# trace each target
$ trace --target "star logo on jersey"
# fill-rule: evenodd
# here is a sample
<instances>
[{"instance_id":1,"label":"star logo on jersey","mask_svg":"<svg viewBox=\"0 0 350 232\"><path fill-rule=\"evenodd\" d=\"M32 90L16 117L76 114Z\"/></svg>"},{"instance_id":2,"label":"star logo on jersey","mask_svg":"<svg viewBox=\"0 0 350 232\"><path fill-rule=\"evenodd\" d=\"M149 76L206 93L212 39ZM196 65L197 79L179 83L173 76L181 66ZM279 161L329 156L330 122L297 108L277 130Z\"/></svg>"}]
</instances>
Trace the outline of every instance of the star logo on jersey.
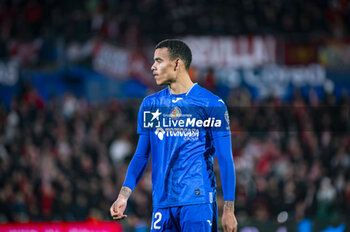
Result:
<instances>
[{"instance_id":1,"label":"star logo on jersey","mask_svg":"<svg viewBox=\"0 0 350 232\"><path fill-rule=\"evenodd\" d=\"M157 111L153 113L150 114L152 114L152 118L151 121L153 121L155 119L159 120L159 117L162 113L159 112L159 109L157 109Z\"/></svg>"},{"instance_id":2,"label":"star logo on jersey","mask_svg":"<svg viewBox=\"0 0 350 232\"><path fill-rule=\"evenodd\" d=\"M143 114L143 124L144 128L156 128L160 127L160 120L159 116L163 113L161 113L158 108L155 112L148 111L144 111Z\"/></svg>"}]
</instances>

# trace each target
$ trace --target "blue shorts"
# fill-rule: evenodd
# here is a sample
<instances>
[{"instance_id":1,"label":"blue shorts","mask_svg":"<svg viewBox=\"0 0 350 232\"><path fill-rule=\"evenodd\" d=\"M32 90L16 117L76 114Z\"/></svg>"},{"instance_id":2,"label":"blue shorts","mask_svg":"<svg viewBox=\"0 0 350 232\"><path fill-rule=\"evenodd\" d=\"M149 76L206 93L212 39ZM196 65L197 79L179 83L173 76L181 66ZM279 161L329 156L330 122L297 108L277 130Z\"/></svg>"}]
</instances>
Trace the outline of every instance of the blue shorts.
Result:
<instances>
[{"instance_id":1,"label":"blue shorts","mask_svg":"<svg viewBox=\"0 0 350 232\"><path fill-rule=\"evenodd\" d=\"M171 207L167 208L155 208L153 211L152 217L151 232L213 232L217 232L217 207L216 202L207 204L191 205Z\"/></svg>"}]
</instances>

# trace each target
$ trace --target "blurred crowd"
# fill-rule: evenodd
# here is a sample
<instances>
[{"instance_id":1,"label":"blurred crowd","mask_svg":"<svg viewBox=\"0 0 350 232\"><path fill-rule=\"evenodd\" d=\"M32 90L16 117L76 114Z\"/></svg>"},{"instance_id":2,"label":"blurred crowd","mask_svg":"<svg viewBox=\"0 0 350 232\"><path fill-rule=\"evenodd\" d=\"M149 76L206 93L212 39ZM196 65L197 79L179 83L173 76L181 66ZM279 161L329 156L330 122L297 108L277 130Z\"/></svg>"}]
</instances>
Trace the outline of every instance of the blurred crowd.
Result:
<instances>
[{"instance_id":1,"label":"blurred crowd","mask_svg":"<svg viewBox=\"0 0 350 232\"><path fill-rule=\"evenodd\" d=\"M0 222L15 221L45 221L110 220L109 207L116 198L124 179L127 168L137 144L136 126L138 109L142 99L113 99L97 105L67 92L63 97L53 97L46 101L30 83L20 83L21 88L13 98L10 108L4 107L0 98ZM342 96L336 96L330 92L320 96L311 88L306 96L296 88L292 99L285 101L279 98L254 99L245 88L232 89L226 102L230 113L233 152L236 169L237 184L236 195L236 212L239 222L252 218L259 221L274 220L283 212L287 213L288 219L297 222L304 218L334 221L350 221L350 144L349 95L344 91ZM92 38L100 38L134 48L157 42L165 37L189 35L232 35L269 34L294 40L328 37L342 39L350 35L350 3L346 0L289 1L285 0L166 0L79 0L71 1L49 0L0 0L0 60L4 61L20 50L28 60L33 59L33 51L40 50L40 59L47 61L61 55L59 47L71 42L84 42ZM125 227L147 230L152 212L151 167L148 167L143 178L132 195L127 208L128 218L124 223ZM201 84L215 93L215 74L210 70ZM217 185L221 189L219 170L216 162ZM220 213L222 209L222 194L219 190L218 201ZM17 46L20 42L26 46Z\"/></svg>"},{"instance_id":2,"label":"blurred crowd","mask_svg":"<svg viewBox=\"0 0 350 232\"><path fill-rule=\"evenodd\" d=\"M14 98L10 109L0 108L0 222L12 221L81 220L91 219L110 220L109 207L116 198L124 179L127 168L137 144L136 126L138 109L141 99L122 101L114 99L102 104L92 104L69 93L60 98L53 97L47 101L43 100L37 90L29 84L22 84L20 93ZM288 220L297 221L306 218L325 220L343 220L350 217L350 142L349 97L346 91L340 98L330 92L320 99L311 88L308 96L304 96L296 89L293 99L287 102L273 97L263 100L253 100L248 91L241 89L233 89L227 101L230 114L233 150L237 178L236 201L236 212L239 222L251 217L259 221L274 220L282 212L287 212L289 216ZM128 219L125 223L126 227L145 229L149 222L152 212L151 193L151 170L149 166L143 178L132 195L127 208ZM219 190L218 199L219 213L222 209L222 194ZM221 186L216 162L215 167L220 191Z\"/></svg>"},{"instance_id":3,"label":"blurred crowd","mask_svg":"<svg viewBox=\"0 0 350 232\"><path fill-rule=\"evenodd\" d=\"M169 36L192 35L230 35L253 34L271 34L295 39L318 38L323 36L341 39L349 35L350 21L350 3L346 0L327 0L309 1L295 0L291 1L281 0L247 0L243 1L237 0L169 0L165 1L153 0L77 0L73 1L47 0L0 0L0 58L6 58L6 53L14 52L12 46L13 41L31 41L44 38L46 47L51 47L57 38L66 41L85 41L94 36L101 37L126 45L135 46L142 45L150 41L154 43Z\"/></svg>"},{"instance_id":4,"label":"blurred crowd","mask_svg":"<svg viewBox=\"0 0 350 232\"><path fill-rule=\"evenodd\" d=\"M342 96L337 97L332 93L326 93L322 98L311 88L305 96L296 88L293 97L290 101L284 102L280 99L272 97L259 102L252 101L248 92L243 90L234 91L228 101L231 111L231 123L233 150L237 175L236 203L238 218L245 218L251 216L258 220L276 219L281 212L287 212L289 217L297 222L305 218L310 218L322 221L348 221L350 217L350 144L349 97L347 91L343 91Z\"/></svg>"},{"instance_id":5,"label":"blurred crowd","mask_svg":"<svg viewBox=\"0 0 350 232\"><path fill-rule=\"evenodd\" d=\"M134 132L136 127L135 122L137 111L138 104L129 102L124 104L117 101L112 101L105 105L90 105L83 99L79 99L68 93L61 99L52 98L45 103L36 90L27 84L22 87L20 95L13 99L10 111L1 109L0 164L0 221L23 221L32 220L36 221L49 220L85 220L88 216L99 219L109 219L109 206L116 198L124 178L128 161L124 159L132 155L137 137ZM148 215L150 203L143 205L147 210L140 208L141 216Z\"/></svg>"}]
</instances>

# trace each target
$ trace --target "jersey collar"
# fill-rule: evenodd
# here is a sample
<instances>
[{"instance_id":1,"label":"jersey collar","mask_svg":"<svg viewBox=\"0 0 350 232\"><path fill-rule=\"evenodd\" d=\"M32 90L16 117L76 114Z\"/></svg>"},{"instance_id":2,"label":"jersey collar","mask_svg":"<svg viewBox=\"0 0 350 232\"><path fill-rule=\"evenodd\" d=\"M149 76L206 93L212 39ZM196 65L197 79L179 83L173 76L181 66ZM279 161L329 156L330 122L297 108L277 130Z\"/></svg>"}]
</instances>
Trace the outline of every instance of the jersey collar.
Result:
<instances>
[{"instance_id":1,"label":"jersey collar","mask_svg":"<svg viewBox=\"0 0 350 232\"><path fill-rule=\"evenodd\" d=\"M194 83L191 87L186 93L180 94L171 94L169 86L168 88L168 92L170 96L188 96L191 92L191 91L197 84L198 83Z\"/></svg>"}]
</instances>

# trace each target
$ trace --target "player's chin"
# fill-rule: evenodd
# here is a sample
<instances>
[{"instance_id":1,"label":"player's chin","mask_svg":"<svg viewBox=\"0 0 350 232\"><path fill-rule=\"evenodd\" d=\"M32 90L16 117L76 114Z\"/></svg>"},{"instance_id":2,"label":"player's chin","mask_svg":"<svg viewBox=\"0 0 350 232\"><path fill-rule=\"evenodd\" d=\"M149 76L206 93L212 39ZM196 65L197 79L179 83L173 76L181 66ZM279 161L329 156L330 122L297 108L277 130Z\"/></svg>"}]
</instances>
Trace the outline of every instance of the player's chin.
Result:
<instances>
[{"instance_id":1,"label":"player's chin","mask_svg":"<svg viewBox=\"0 0 350 232\"><path fill-rule=\"evenodd\" d=\"M159 79L156 78L155 81L156 79L156 84L159 86L166 85L165 81L163 81Z\"/></svg>"}]
</instances>

